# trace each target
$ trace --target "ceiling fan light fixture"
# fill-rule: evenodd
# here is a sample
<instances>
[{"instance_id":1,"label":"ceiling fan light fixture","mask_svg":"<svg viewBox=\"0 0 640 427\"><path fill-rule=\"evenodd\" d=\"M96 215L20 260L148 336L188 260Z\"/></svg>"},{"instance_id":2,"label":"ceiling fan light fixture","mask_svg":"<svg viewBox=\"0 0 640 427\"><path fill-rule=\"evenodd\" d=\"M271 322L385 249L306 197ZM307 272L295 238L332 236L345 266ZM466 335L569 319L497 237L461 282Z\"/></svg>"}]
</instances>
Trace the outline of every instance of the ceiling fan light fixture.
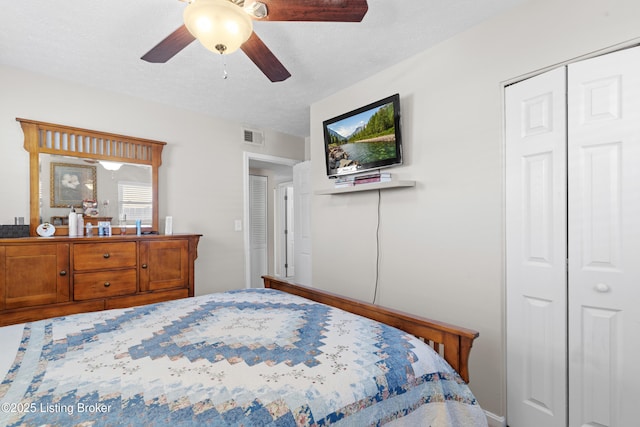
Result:
<instances>
[{"instance_id":1,"label":"ceiling fan light fixture","mask_svg":"<svg viewBox=\"0 0 640 427\"><path fill-rule=\"evenodd\" d=\"M116 171L120 169L123 164L124 163L117 162L100 160L99 163L105 169L111 171Z\"/></svg>"},{"instance_id":2,"label":"ceiling fan light fixture","mask_svg":"<svg viewBox=\"0 0 640 427\"><path fill-rule=\"evenodd\" d=\"M227 0L194 0L184 9L184 23L191 34L204 46L211 51L223 54L231 53L239 49L244 42L249 39L253 31L252 20L242 8Z\"/></svg>"}]
</instances>

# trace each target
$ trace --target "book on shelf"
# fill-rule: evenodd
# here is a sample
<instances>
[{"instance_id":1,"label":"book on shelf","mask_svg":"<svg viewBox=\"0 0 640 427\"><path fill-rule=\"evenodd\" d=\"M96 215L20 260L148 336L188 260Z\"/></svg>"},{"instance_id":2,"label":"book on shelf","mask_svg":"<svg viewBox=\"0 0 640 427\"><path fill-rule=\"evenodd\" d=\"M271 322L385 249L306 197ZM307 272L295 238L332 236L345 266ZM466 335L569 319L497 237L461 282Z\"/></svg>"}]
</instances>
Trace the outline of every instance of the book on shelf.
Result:
<instances>
[{"instance_id":1,"label":"book on shelf","mask_svg":"<svg viewBox=\"0 0 640 427\"><path fill-rule=\"evenodd\" d=\"M376 173L369 173L361 175L351 175L337 178L334 184L334 188L341 188L370 183L388 182L392 181L392 177L390 173L374 172Z\"/></svg>"},{"instance_id":2,"label":"book on shelf","mask_svg":"<svg viewBox=\"0 0 640 427\"><path fill-rule=\"evenodd\" d=\"M337 183L337 181L334 185L334 188L341 188L348 187L352 187L356 184L353 181L351 182L345 182Z\"/></svg>"}]
</instances>

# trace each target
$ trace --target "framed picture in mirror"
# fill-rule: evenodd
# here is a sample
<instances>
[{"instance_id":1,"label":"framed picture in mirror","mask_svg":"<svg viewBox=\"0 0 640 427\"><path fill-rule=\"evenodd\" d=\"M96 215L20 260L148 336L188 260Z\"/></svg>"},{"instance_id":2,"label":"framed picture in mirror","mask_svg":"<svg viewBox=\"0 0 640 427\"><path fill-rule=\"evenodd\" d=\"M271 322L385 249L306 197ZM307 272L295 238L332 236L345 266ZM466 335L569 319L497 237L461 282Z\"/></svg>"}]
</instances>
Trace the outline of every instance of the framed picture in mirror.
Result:
<instances>
[{"instance_id":1,"label":"framed picture in mirror","mask_svg":"<svg viewBox=\"0 0 640 427\"><path fill-rule=\"evenodd\" d=\"M51 163L50 192L50 207L67 207L71 206L78 207L83 207L83 200L97 200L97 192L96 167L94 166L65 163Z\"/></svg>"}]
</instances>

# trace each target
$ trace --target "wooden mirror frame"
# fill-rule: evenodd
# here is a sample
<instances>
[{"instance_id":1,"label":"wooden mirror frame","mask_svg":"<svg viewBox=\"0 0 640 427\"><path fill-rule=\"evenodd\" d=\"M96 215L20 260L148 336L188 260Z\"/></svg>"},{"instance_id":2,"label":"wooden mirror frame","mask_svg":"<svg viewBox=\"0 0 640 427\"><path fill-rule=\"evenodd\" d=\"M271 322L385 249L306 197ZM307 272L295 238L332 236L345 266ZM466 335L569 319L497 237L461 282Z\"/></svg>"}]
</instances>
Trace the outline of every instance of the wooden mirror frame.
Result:
<instances>
[{"instance_id":1,"label":"wooden mirror frame","mask_svg":"<svg viewBox=\"0 0 640 427\"><path fill-rule=\"evenodd\" d=\"M151 230L144 230L158 232L158 169L161 164L161 154L166 142L156 141L73 127L19 118L15 118L21 125L24 135L24 149L29 152L30 176L30 236L37 236L36 230L40 222L39 190L40 178L39 155L42 153L77 157L95 160L104 160L145 165L150 165L152 170L152 219ZM64 234L56 230L56 235Z\"/></svg>"}]
</instances>

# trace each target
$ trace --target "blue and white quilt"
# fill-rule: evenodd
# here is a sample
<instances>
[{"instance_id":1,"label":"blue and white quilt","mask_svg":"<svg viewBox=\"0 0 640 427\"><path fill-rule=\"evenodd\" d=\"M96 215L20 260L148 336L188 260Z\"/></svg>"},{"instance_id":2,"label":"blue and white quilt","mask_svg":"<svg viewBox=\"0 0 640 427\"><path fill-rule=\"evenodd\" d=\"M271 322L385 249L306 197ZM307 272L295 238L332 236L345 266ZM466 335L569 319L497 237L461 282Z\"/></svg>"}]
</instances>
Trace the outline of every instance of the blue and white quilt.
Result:
<instances>
[{"instance_id":1,"label":"blue and white quilt","mask_svg":"<svg viewBox=\"0 0 640 427\"><path fill-rule=\"evenodd\" d=\"M148 426L365 426L386 424L404 426L486 426L486 418L470 390L450 366L429 347L414 337L396 329L328 306L270 289L253 289L214 294L151 305L55 318L24 324L21 342L14 361L0 386L0 426L96 426L111 425Z\"/></svg>"}]
</instances>

